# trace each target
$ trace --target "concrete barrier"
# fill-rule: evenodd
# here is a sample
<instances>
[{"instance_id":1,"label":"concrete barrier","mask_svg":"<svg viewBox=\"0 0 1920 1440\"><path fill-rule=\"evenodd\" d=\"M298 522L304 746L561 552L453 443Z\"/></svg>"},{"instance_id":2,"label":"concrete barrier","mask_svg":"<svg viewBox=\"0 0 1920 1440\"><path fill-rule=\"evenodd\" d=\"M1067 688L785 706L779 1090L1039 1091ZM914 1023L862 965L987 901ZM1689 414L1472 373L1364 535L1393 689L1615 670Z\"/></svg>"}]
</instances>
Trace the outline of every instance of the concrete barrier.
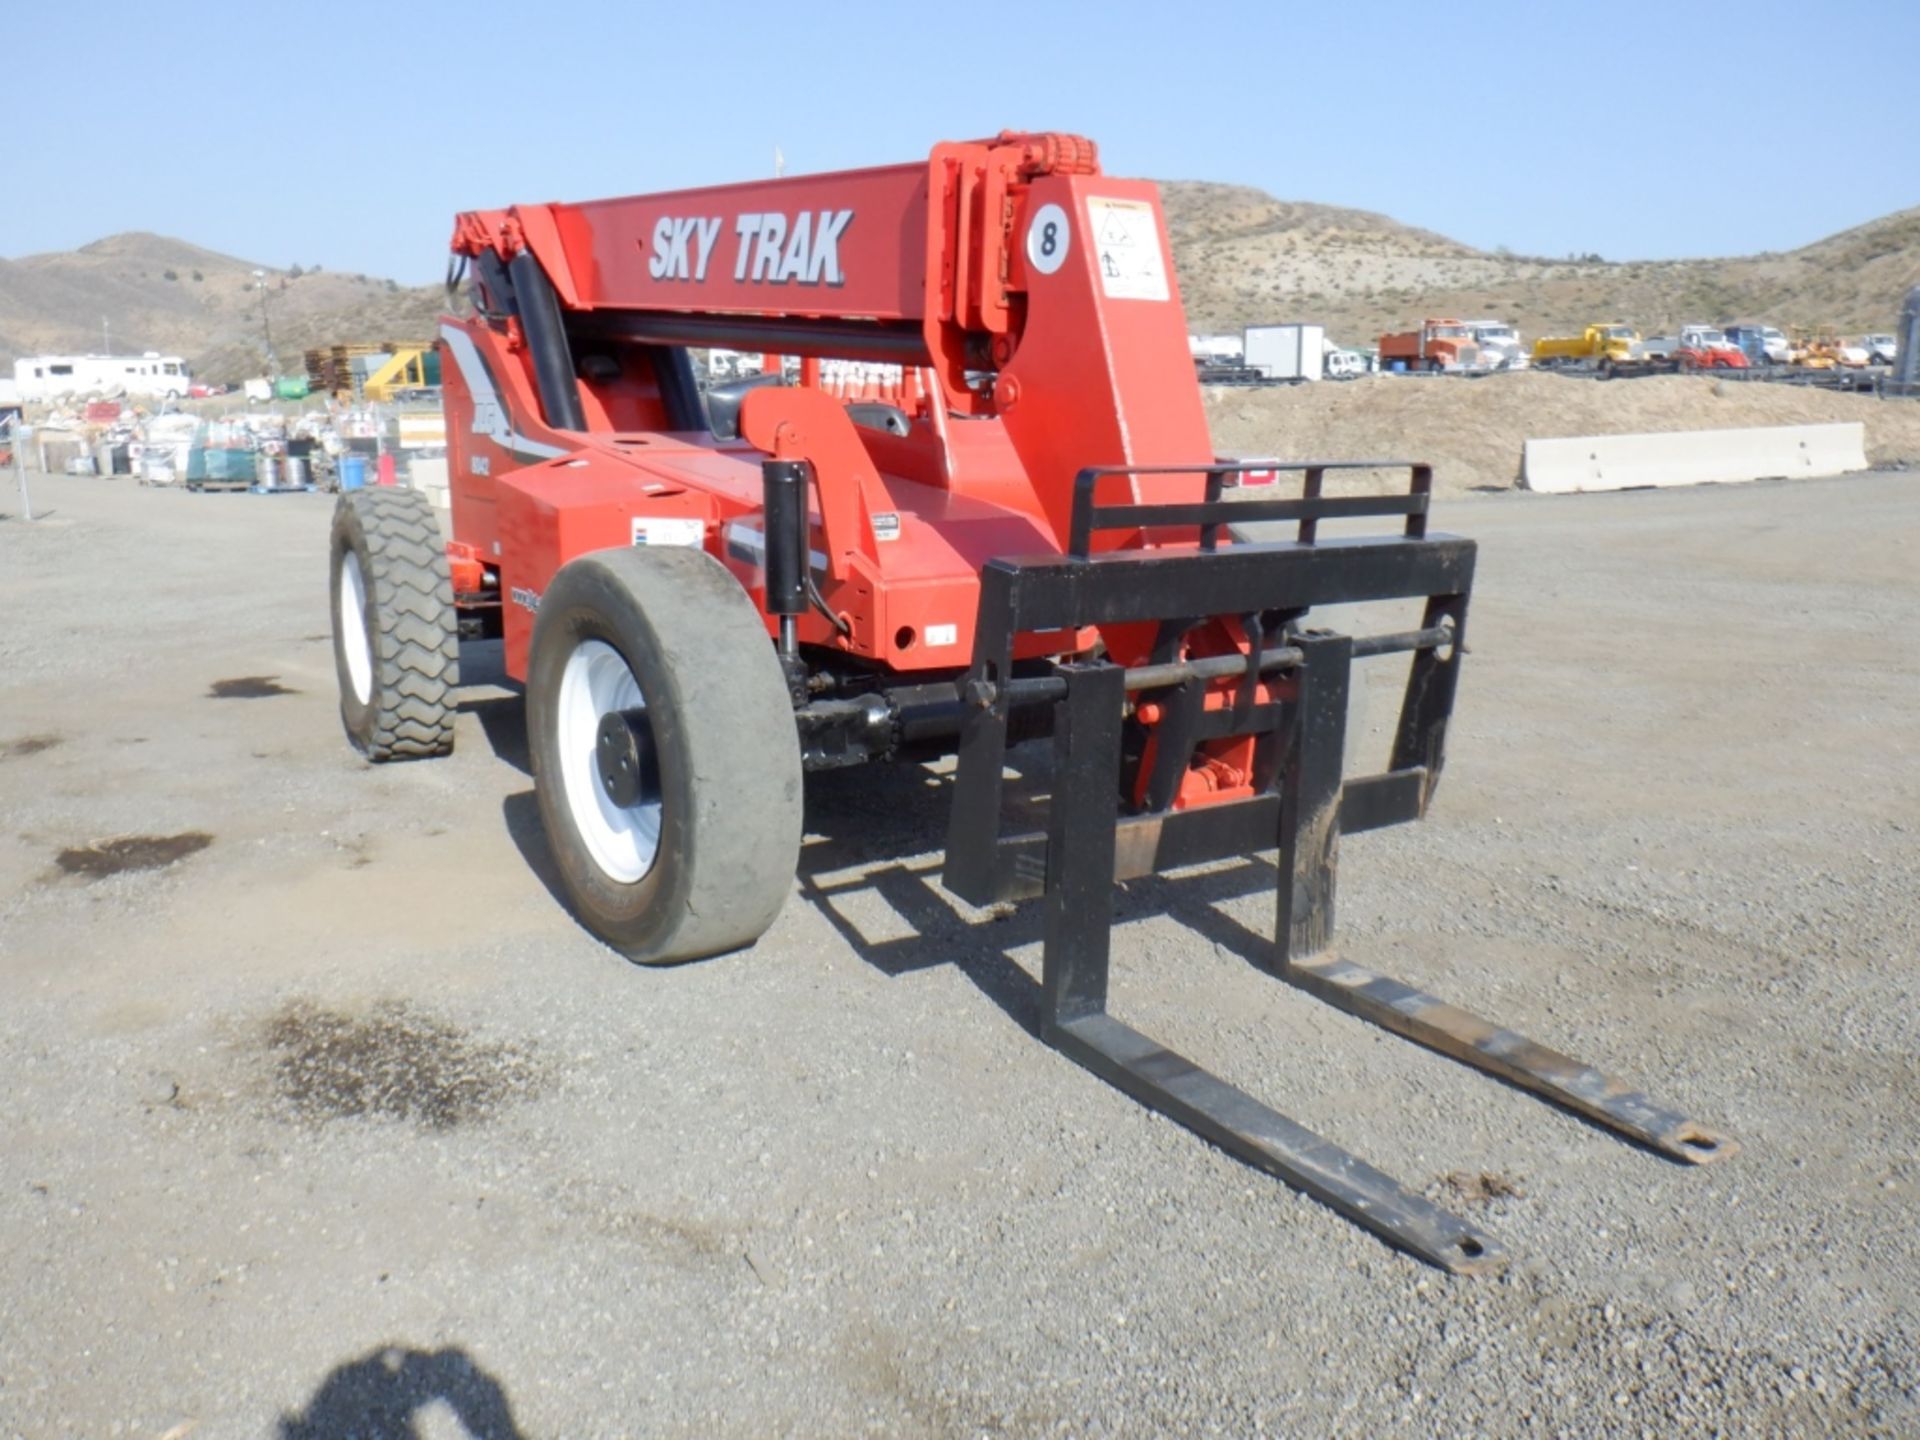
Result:
<instances>
[{"instance_id":1,"label":"concrete barrier","mask_svg":"<svg viewBox=\"0 0 1920 1440\"><path fill-rule=\"evenodd\" d=\"M450 496L448 478L448 461L444 458L412 458L409 463L409 484L411 488L424 492L435 507L444 510L450 507Z\"/></svg>"},{"instance_id":2,"label":"concrete barrier","mask_svg":"<svg viewBox=\"0 0 1920 1440\"><path fill-rule=\"evenodd\" d=\"M1522 484L1533 492L1564 493L1746 481L1767 478L1806 478L1837 475L1869 468L1864 451L1864 425L1858 422L1828 424L1526 440Z\"/></svg>"}]
</instances>

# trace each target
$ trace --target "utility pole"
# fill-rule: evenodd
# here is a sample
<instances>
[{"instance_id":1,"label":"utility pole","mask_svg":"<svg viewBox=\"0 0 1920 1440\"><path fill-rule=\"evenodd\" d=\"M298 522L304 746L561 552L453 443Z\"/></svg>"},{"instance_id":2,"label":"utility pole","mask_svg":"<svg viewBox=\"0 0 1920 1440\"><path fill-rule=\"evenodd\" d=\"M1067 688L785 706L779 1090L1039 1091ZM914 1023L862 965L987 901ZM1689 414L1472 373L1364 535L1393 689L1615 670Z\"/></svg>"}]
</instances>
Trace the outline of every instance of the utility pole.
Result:
<instances>
[{"instance_id":1,"label":"utility pole","mask_svg":"<svg viewBox=\"0 0 1920 1440\"><path fill-rule=\"evenodd\" d=\"M256 282L256 287L260 293L260 302L264 339L269 372L269 379L277 382L278 374L278 366L271 336L267 292L267 273L259 269L252 272Z\"/></svg>"},{"instance_id":2,"label":"utility pole","mask_svg":"<svg viewBox=\"0 0 1920 1440\"><path fill-rule=\"evenodd\" d=\"M112 353L110 335L110 319L103 316L102 322L103 326L103 352L107 357L111 357Z\"/></svg>"}]
</instances>

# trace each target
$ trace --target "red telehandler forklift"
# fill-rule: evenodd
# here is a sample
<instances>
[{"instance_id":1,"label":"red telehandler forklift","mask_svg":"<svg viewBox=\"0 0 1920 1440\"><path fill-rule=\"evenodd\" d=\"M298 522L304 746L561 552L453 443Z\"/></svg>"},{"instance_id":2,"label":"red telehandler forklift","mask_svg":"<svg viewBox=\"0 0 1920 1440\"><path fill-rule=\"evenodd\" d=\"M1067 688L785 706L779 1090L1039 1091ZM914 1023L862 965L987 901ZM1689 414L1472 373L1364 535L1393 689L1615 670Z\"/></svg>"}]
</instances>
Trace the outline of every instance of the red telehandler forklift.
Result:
<instances>
[{"instance_id":1,"label":"red telehandler forklift","mask_svg":"<svg viewBox=\"0 0 1920 1440\"><path fill-rule=\"evenodd\" d=\"M1341 837L1424 815L1438 779L1463 649L1475 545L1428 529L1430 467L1369 461L1406 477L1399 494L1326 494L1339 464L1214 457L1154 185L1102 175L1092 142L1062 134L938 144L922 163L649 196L466 213L455 222L450 294L464 282L472 313L441 323L453 539L420 494L379 488L341 497L330 563L343 725L370 761L437 756L452 748L460 637L500 636L508 674L524 684L538 807L568 898L586 928L637 962L679 962L754 944L791 892L802 835L803 776L828 768L956 755L943 883L976 906L1037 895L1046 905L1039 1022L1046 1041L1119 1088L1441 1268L1479 1273L1505 1261L1497 1241L1107 1014L1109 935L1116 882L1264 851L1280 856L1273 975L1689 1162L1721 1158L1735 1145L1595 1070L1327 952ZM1388 770L1342 778L1351 662L1396 651L1412 658ZM1008 747L1050 736L1053 759L1042 824L1009 826ZM1309 624L1313 607L1401 600L1418 619L1408 630L1355 637ZM767 355L767 372L701 388L688 351L714 347ZM1222 493L1251 469L1294 477L1298 494L1230 502ZM888 372L885 388L828 383L851 363ZM1249 544L1236 526L1280 521L1290 538ZM1321 534L1358 519L1385 533Z\"/></svg>"}]
</instances>

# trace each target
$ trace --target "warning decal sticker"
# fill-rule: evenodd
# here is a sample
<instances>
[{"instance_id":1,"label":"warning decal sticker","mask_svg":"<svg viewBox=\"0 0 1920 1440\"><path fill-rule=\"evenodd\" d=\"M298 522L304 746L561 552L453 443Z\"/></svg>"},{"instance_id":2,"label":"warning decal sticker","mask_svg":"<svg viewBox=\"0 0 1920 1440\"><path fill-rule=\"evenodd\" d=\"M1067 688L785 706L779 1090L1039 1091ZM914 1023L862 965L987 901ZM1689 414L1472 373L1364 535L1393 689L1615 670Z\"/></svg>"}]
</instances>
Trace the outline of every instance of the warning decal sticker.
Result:
<instances>
[{"instance_id":1,"label":"warning decal sticker","mask_svg":"<svg viewBox=\"0 0 1920 1440\"><path fill-rule=\"evenodd\" d=\"M1105 295L1112 298L1166 301L1171 297L1153 206L1145 201L1087 197L1091 240Z\"/></svg>"}]
</instances>

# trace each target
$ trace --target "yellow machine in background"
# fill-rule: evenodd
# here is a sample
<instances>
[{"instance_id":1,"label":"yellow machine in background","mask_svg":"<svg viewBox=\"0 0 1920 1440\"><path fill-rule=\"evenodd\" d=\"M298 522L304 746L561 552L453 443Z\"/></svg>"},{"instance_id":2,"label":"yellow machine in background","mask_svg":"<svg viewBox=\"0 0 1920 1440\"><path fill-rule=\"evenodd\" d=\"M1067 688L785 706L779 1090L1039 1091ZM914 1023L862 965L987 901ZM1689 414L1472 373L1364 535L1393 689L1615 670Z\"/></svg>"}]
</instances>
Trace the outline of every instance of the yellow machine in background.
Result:
<instances>
[{"instance_id":1,"label":"yellow machine in background","mask_svg":"<svg viewBox=\"0 0 1920 1440\"><path fill-rule=\"evenodd\" d=\"M401 397L401 391L438 389L440 382L439 358L433 341L389 340L338 345L306 351L305 358L311 391L347 404L359 399L385 403Z\"/></svg>"},{"instance_id":2,"label":"yellow machine in background","mask_svg":"<svg viewBox=\"0 0 1920 1440\"><path fill-rule=\"evenodd\" d=\"M1829 370L1840 364L1840 342L1832 329L1795 329L1792 333L1789 363L1809 369Z\"/></svg>"},{"instance_id":3,"label":"yellow machine in background","mask_svg":"<svg viewBox=\"0 0 1920 1440\"><path fill-rule=\"evenodd\" d=\"M400 398L402 392L437 388L441 382L439 357L435 345L402 346L377 370L369 374L364 382L363 393L368 401L384 403Z\"/></svg>"}]
</instances>

